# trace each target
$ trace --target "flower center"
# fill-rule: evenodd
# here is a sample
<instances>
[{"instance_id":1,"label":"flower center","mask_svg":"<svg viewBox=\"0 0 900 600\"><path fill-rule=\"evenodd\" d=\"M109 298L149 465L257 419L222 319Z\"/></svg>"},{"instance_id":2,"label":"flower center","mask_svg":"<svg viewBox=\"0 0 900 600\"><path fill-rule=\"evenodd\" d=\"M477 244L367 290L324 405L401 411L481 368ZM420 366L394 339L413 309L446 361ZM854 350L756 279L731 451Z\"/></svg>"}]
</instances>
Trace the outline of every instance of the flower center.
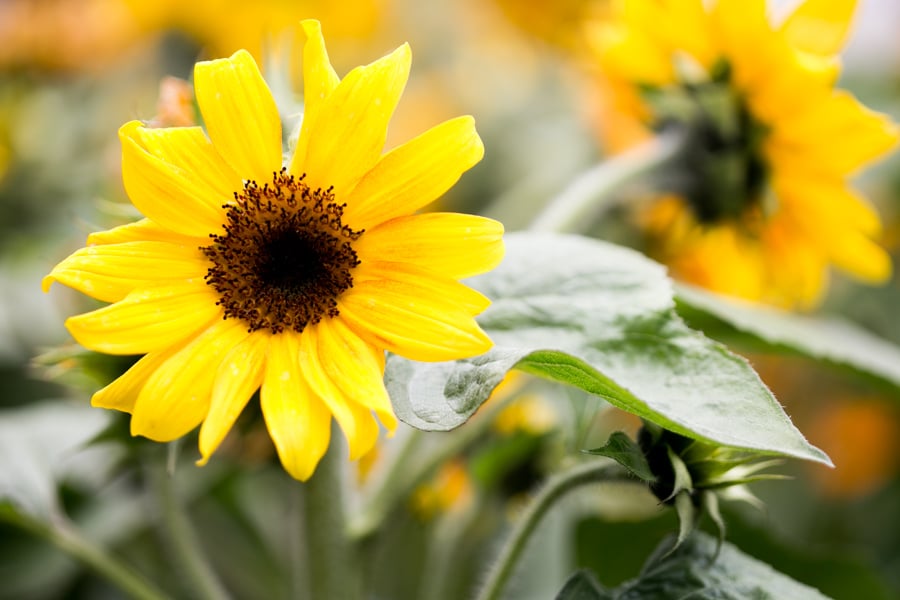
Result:
<instances>
[{"instance_id":1,"label":"flower center","mask_svg":"<svg viewBox=\"0 0 900 600\"><path fill-rule=\"evenodd\" d=\"M249 331L267 329L274 334L287 330L302 331L306 326L316 324L324 318L338 316L337 297L353 285L352 270L361 263L351 245L364 231L354 230L341 222L345 204L335 204L332 189L312 189L303 182L304 176L297 178L283 170L273 174L273 181L260 187L255 181L248 181L241 192L235 192L235 204L227 204L225 231L223 235L211 234L212 244L200 249L213 262L204 279L221 295L218 304L224 308L224 318L236 318L246 322Z\"/></svg>"},{"instance_id":2,"label":"flower center","mask_svg":"<svg viewBox=\"0 0 900 600\"><path fill-rule=\"evenodd\" d=\"M748 109L740 93L733 87L729 65L723 61L714 67L708 80L696 82L682 82L673 86L645 90L645 94L654 112L654 125L658 130L673 126L685 128L688 136L687 150L682 154L680 166L687 175L680 181L681 193L688 202L697 220L704 224L714 224L729 220L738 221L743 219L748 208L760 206L765 192L769 170L763 154L762 144L768 132L766 127L757 121Z\"/></svg>"}]
</instances>

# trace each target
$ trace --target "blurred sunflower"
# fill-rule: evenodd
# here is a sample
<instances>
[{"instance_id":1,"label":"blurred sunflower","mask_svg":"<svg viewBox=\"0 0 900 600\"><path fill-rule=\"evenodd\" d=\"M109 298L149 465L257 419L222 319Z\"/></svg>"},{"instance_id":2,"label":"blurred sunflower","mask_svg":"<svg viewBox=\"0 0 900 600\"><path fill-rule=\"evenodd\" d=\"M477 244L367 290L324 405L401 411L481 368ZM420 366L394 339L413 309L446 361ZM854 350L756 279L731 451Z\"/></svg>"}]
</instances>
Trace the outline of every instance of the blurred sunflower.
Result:
<instances>
[{"instance_id":1,"label":"blurred sunflower","mask_svg":"<svg viewBox=\"0 0 900 600\"><path fill-rule=\"evenodd\" d=\"M848 178L861 167L894 148L898 130L885 116L869 111L848 93L834 88L839 71L838 56L855 10L855 0L805 0L779 25L767 18L765 0L624 0L616 5L615 18L592 29L591 38L603 75L611 121L620 144L634 141L635 123L654 131L681 124L692 136L683 166L691 175L677 193L653 204L644 217L657 256L669 265L677 277L717 291L788 307L813 307L826 287L829 265L867 282L879 284L891 276L890 256L873 241L880 235L880 220L866 200L848 186Z\"/></svg>"},{"instance_id":2,"label":"blurred sunflower","mask_svg":"<svg viewBox=\"0 0 900 600\"><path fill-rule=\"evenodd\" d=\"M408 78L410 51L406 45L340 79L330 65L318 21L304 21L304 115L299 133L284 150L277 106L250 53L239 51L230 58L198 63L194 75L195 92L205 127L148 128L135 121L121 127L123 184L133 204L148 218L89 236L88 245L58 264L43 281L45 291L55 280L112 305L67 320L68 331L86 348L111 354L146 354L125 374L92 396L93 405L132 413L131 433L160 441L178 439L202 423L198 440L203 463L209 460L257 388L264 420L286 471L300 480L309 478L329 445L332 415L347 435L352 460L361 457L375 445L379 429L373 412L389 430L397 425L382 379L385 349L418 361L448 360L484 353L492 343L473 320L490 302L457 280L492 269L502 258L502 224L482 217L445 213L413 214L449 189L484 153L471 116L449 120L383 155L386 127Z\"/></svg>"},{"instance_id":3,"label":"blurred sunflower","mask_svg":"<svg viewBox=\"0 0 900 600\"><path fill-rule=\"evenodd\" d=\"M171 0L148 2L141 0L118 0L127 6L138 22L153 30L175 30L181 32L201 45L208 56L222 56L230 54L238 49L247 49L259 63L272 52L281 35L293 31L295 24L304 18L314 18L326 26L332 39L347 40L366 38L375 34L381 26L381 17L388 0L348 0L338 3L321 0L265 0L261 2L244 2L240 0L197 0L190 2Z\"/></svg>"}]
</instances>

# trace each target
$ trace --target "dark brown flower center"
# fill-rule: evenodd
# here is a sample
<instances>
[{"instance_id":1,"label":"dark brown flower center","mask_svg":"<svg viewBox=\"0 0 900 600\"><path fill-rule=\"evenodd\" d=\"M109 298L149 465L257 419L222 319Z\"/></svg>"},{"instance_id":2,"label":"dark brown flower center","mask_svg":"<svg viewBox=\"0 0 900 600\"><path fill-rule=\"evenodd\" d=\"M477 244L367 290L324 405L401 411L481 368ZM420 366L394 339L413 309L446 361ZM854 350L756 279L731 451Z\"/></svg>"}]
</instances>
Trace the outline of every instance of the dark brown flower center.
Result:
<instances>
[{"instance_id":1,"label":"dark brown flower center","mask_svg":"<svg viewBox=\"0 0 900 600\"><path fill-rule=\"evenodd\" d=\"M283 170L273 174L273 181L260 187L255 181L248 181L241 192L235 192L235 203L227 205L225 231L223 235L211 234L212 244L200 249L213 262L204 279L221 295L218 304L224 308L224 318L236 318L246 322L249 331L267 329L273 333L291 330L298 332L324 318L338 316L337 300L341 293L353 286L352 270L361 263L351 245L364 232L354 230L342 223L344 205L335 203L332 189L312 189L303 182L304 176L297 178Z\"/></svg>"}]
</instances>

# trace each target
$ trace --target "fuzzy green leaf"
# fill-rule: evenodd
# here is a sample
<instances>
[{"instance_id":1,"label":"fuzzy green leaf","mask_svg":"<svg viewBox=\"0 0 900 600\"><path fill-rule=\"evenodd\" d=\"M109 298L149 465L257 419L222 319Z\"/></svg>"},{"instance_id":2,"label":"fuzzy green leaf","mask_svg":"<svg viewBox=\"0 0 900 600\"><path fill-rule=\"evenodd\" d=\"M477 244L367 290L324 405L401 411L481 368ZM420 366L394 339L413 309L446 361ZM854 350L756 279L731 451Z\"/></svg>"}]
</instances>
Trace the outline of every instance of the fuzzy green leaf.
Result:
<instances>
[{"instance_id":1,"label":"fuzzy green leaf","mask_svg":"<svg viewBox=\"0 0 900 600\"><path fill-rule=\"evenodd\" d=\"M584 451L590 454L605 456L616 461L637 477L646 482L654 481L655 477L640 446L625 433L618 431L611 434L605 445L599 448Z\"/></svg>"},{"instance_id":2,"label":"fuzzy green leaf","mask_svg":"<svg viewBox=\"0 0 900 600\"><path fill-rule=\"evenodd\" d=\"M900 348L849 322L830 317L799 315L719 295L691 286L679 285L677 289L678 310L690 324L727 343L740 344L750 349L790 353L808 357L818 361L843 367L892 388L896 398L900 400Z\"/></svg>"},{"instance_id":3,"label":"fuzzy green leaf","mask_svg":"<svg viewBox=\"0 0 900 600\"><path fill-rule=\"evenodd\" d=\"M633 250L573 235L523 233L507 235L507 257L497 270L469 282L494 302L478 321L496 343L494 349L484 355L461 361L417 364L392 355L384 377L398 417L417 429L448 430L463 424L487 398L511 368L516 368L586 390L629 412L682 435L720 445L802 458L830 464L826 455L808 443L746 361L687 326L675 312L672 286L662 267Z\"/></svg>"},{"instance_id":4,"label":"fuzzy green leaf","mask_svg":"<svg viewBox=\"0 0 900 600\"><path fill-rule=\"evenodd\" d=\"M581 570L573 574L567 581L562 589L556 596L555 600L612 600L606 590L605 592L589 571Z\"/></svg>"},{"instance_id":5,"label":"fuzzy green leaf","mask_svg":"<svg viewBox=\"0 0 900 600\"><path fill-rule=\"evenodd\" d=\"M102 472L106 460L97 456L97 449L86 448L87 443L109 425L110 416L107 412L62 401L48 401L23 407L0 411L0 502L10 502L16 510L44 520L51 518L58 509L57 485L59 481L74 472L85 469L89 472Z\"/></svg>"},{"instance_id":6,"label":"fuzzy green leaf","mask_svg":"<svg viewBox=\"0 0 900 600\"><path fill-rule=\"evenodd\" d=\"M689 598L699 600L744 600L750 598L758 600L828 600L819 591L798 582L776 571L766 564L745 554L729 543L722 543L717 556L717 541L704 533L696 532L672 552L672 539L663 542L645 566L639 577L620 586L609 596L613 600L633 600L649 598Z\"/></svg>"}]
</instances>

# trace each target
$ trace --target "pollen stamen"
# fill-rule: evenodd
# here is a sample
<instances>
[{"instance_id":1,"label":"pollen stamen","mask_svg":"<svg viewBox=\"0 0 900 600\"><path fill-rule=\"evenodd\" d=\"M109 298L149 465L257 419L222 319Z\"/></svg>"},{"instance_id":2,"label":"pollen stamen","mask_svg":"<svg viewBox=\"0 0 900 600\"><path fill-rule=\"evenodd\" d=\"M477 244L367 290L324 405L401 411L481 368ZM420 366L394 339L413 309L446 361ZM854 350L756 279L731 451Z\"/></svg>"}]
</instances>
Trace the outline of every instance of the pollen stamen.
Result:
<instances>
[{"instance_id":1,"label":"pollen stamen","mask_svg":"<svg viewBox=\"0 0 900 600\"><path fill-rule=\"evenodd\" d=\"M260 187L256 181L246 181L243 191L234 193L235 202L223 206L227 209L223 235L211 234L212 244L200 249L212 262L204 279L221 295L218 304L224 308L224 319L236 318L245 322L250 332L266 329L275 334L289 329L300 333L307 326L338 315L337 298L353 285L352 270L361 263L351 243L359 238L365 230L355 230L341 222L345 205L334 202L333 188L312 190L303 180L305 176L295 177L283 169Z\"/></svg>"}]
</instances>

